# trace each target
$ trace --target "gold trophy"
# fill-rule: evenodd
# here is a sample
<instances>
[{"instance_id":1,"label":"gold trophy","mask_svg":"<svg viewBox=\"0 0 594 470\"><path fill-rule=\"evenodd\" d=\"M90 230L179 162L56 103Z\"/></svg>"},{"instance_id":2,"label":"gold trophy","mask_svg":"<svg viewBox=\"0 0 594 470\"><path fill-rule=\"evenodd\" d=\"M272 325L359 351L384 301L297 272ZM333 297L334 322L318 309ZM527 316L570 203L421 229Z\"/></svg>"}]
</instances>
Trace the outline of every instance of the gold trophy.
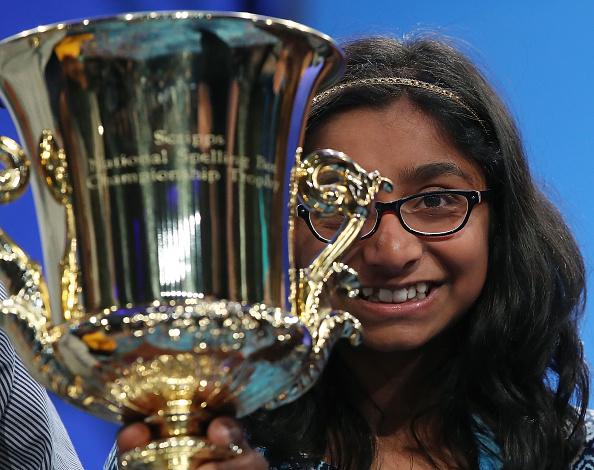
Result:
<instances>
[{"instance_id":1,"label":"gold trophy","mask_svg":"<svg viewBox=\"0 0 594 470\"><path fill-rule=\"evenodd\" d=\"M10 295L1 305L1 322L33 376L49 389L92 414L114 421L144 420L158 430L158 438L146 446L120 456L121 468L186 470L204 460L230 458L242 450L216 448L204 438L207 423L216 415L244 416L261 407L274 408L299 397L316 381L335 342L342 338L358 341L358 322L345 312L333 311L321 302L323 292L342 288L347 296L357 294L356 274L341 261L343 253L357 237L372 198L389 184L376 173L367 173L339 152L323 151L302 159L299 151L306 113L316 88L342 73L342 53L327 36L293 22L240 13L161 12L140 13L40 27L0 41L0 93L16 124L25 150L8 138L0 138L0 201L7 202L20 195L30 175L44 252L44 272L0 229L0 278ZM343 213L345 222L334 239L306 269L296 269L293 260L293 223L298 198L311 209L328 214Z\"/></svg>"}]
</instances>

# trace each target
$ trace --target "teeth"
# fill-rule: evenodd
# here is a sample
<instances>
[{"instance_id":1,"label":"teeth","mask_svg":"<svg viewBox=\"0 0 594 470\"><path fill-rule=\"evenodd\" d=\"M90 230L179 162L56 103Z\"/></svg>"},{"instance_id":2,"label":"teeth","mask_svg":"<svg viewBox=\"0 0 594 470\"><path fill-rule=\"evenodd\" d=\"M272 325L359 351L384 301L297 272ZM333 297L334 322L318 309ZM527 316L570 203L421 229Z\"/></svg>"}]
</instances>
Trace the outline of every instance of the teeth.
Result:
<instances>
[{"instance_id":1,"label":"teeth","mask_svg":"<svg viewBox=\"0 0 594 470\"><path fill-rule=\"evenodd\" d=\"M401 303L407 300L408 289L399 289L395 290L393 294L394 302L399 303Z\"/></svg>"},{"instance_id":2,"label":"teeth","mask_svg":"<svg viewBox=\"0 0 594 470\"><path fill-rule=\"evenodd\" d=\"M413 286L409 288L407 294L407 299L411 299L415 297L416 295L416 288Z\"/></svg>"},{"instance_id":3,"label":"teeth","mask_svg":"<svg viewBox=\"0 0 594 470\"><path fill-rule=\"evenodd\" d=\"M414 299L420 300L426 298L429 292L429 285L423 281L407 288L399 289L376 288L368 287L363 287L361 290L361 297L371 302L392 303L400 303Z\"/></svg>"},{"instance_id":4,"label":"teeth","mask_svg":"<svg viewBox=\"0 0 594 470\"><path fill-rule=\"evenodd\" d=\"M381 288L378 295L379 299L381 302L390 303L393 301L393 295L391 290Z\"/></svg>"}]
</instances>

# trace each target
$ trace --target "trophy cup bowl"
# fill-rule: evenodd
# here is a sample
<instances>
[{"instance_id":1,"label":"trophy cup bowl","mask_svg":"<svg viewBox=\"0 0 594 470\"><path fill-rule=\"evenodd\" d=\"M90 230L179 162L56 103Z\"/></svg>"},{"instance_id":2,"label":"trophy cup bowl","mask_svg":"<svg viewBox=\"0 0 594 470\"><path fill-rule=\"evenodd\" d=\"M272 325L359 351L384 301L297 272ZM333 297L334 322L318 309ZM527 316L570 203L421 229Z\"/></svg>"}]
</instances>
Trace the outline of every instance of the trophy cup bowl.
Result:
<instances>
[{"instance_id":1,"label":"trophy cup bowl","mask_svg":"<svg viewBox=\"0 0 594 470\"><path fill-rule=\"evenodd\" d=\"M339 261L362 227L370 202L378 191L390 185L375 172L367 173L339 152L327 150L302 158L300 152L306 114L315 89L342 73L342 54L328 37L293 22L239 13L191 12L153 12L132 14L39 27L0 42L0 94L16 124L24 149L8 138L0 137L0 201L9 202L31 181L44 253L44 272L0 229L0 278L10 295L1 305L0 326L7 331L32 375L50 390L95 415L114 421L144 420L156 429L156 441L121 456L121 468L161 468L186 470L203 461L230 458L242 449L215 447L205 439L205 427L215 415L244 416L261 407L274 408L295 399L311 387L319 375L335 342L342 338L358 341L359 323L345 312L333 311L321 301L324 292L341 289L349 296L357 293L356 273ZM294 266L293 222L298 198L312 210L345 215L345 222L334 239L307 268Z\"/></svg>"}]
</instances>

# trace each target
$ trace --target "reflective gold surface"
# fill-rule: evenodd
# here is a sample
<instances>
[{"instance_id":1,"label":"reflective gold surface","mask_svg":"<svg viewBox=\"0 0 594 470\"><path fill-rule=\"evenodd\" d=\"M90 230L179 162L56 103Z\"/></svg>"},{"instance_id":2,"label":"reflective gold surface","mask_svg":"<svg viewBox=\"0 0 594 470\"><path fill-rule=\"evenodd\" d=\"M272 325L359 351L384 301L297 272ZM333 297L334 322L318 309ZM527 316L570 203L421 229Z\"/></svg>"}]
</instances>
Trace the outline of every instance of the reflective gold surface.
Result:
<instances>
[{"instance_id":1,"label":"reflective gold surface","mask_svg":"<svg viewBox=\"0 0 594 470\"><path fill-rule=\"evenodd\" d=\"M328 244L310 266L303 270L299 276L298 286L299 292L297 299L300 316L309 324L315 325L318 313L321 291L328 283L330 276L339 277L334 281L349 295L357 295L356 273L346 266L336 262L339 258L357 238L363 226L369 207L375 196L380 190L391 191L393 186L388 179L381 177L378 171L369 173L341 152L329 149L309 154L302 162L298 161L295 169L296 181L293 185L293 200L291 206L296 207L297 194L309 209L325 214L339 213L345 217L346 222L332 243Z\"/></svg>"},{"instance_id":2,"label":"reflective gold surface","mask_svg":"<svg viewBox=\"0 0 594 470\"><path fill-rule=\"evenodd\" d=\"M295 23L250 15L200 12L143 13L43 27L0 41L0 95L11 111L32 166L33 187L44 252L44 272L0 230L0 278L11 296L1 306L0 321L36 378L69 401L109 420L145 420L157 428L156 442L121 457L126 468L189 469L192 462L231 457L241 449L216 449L203 438L205 423L220 413L241 417L261 407L274 408L297 398L315 383L335 342L344 337L357 342L359 323L344 312L333 312L319 298L334 289L356 294L356 275L340 258L356 238L370 201L386 182L376 173L368 174L340 153L319 154L295 160L310 99L319 84L335 77L342 68L341 54L328 37ZM293 263L292 221L298 196L313 210L338 211L350 217L337 239L307 269L297 270ZM28 178L28 162L16 144L1 140L0 157L6 168L0 172L0 200L7 201L19 194ZM333 175L334 184L321 183L319 175Z\"/></svg>"},{"instance_id":3,"label":"reflective gold surface","mask_svg":"<svg viewBox=\"0 0 594 470\"><path fill-rule=\"evenodd\" d=\"M133 470L135 469L174 470L181 468L194 468L203 462L231 458L242 454L242 449L234 444L228 449L216 448L203 439L186 436L181 437L175 437L153 442L147 447L130 452L120 462L121 468Z\"/></svg>"},{"instance_id":4,"label":"reflective gold surface","mask_svg":"<svg viewBox=\"0 0 594 470\"><path fill-rule=\"evenodd\" d=\"M4 202L8 202L19 196L27 185L29 178L29 162L19 145L13 140L7 137L0 136L0 163L6 168L0 174L0 203Z\"/></svg>"},{"instance_id":5,"label":"reflective gold surface","mask_svg":"<svg viewBox=\"0 0 594 470\"><path fill-rule=\"evenodd\" d=\"M282 255L288 250L282 232L287 201L288 175L298 141L300 124L314 86L340 69L340 52L324 37L296 24L252 16L178 12L169 14L143 14L44 28L0 43L0 73L3 85L3 97L19 124L22 140L30 155L37 155L37 143L41 141L42 155L34 159L36 177L34 184L39 223L42 228L46 276L53 303L62 288L59 266L67 223L62 198L68 197L75 213L76 237L86 250L80 252L82 303L85 312L97 312L113 306L142 305L163 298L177 299L200 295L252 302L287 308ZM58 305L51 305L57 321L61 321Z\"/></svg>"}]
</instances>

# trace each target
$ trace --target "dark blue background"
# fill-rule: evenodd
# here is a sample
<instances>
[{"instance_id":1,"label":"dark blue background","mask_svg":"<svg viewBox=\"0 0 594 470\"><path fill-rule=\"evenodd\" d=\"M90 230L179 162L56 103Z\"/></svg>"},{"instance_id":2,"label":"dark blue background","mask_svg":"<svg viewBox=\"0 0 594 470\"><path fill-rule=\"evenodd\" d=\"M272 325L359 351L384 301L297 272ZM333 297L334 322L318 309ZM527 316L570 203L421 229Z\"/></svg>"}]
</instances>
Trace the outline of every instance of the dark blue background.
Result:
<instances>
[{"instance_id":1,"label":"dark blue background","mask_svg":"<svg viewBox=\"0 0 594 470\"><path fill-rule=\"evenodd\" d=\"M327 33L339 40L363 34L395 34L399 36L413 32L434 32L452 37L479 63L511 108L522 129L532 169L550 197L557 203L573 228L587 260L590 290L593 286L591 273L594 260L594 208L590 191L594 183L594 56L591 49L594 44L594 3L586 0L570 2L534 0L520 2L509 0L494 2L426 0L421 2L395 0L375 1L352 0L250 1L231 0L207 1L91 0L67 3L62 0L23 0L19 2L3 2L0 18L0 38L35 26L70 19L132 11L190 9L247 11L296 20ZM86 415L56 399L57 405L85 467L89 469L99 469L113 441L116 427ZM41 251L30 190L22 199L0 208L0 224L34 259L41 260ZM582 335L589 360L594 357L593 323L591 319L594 309L590 305ZM16 138L16 133L5 111L0 110L0 133Z\"/></svg>"}]
</instances>

